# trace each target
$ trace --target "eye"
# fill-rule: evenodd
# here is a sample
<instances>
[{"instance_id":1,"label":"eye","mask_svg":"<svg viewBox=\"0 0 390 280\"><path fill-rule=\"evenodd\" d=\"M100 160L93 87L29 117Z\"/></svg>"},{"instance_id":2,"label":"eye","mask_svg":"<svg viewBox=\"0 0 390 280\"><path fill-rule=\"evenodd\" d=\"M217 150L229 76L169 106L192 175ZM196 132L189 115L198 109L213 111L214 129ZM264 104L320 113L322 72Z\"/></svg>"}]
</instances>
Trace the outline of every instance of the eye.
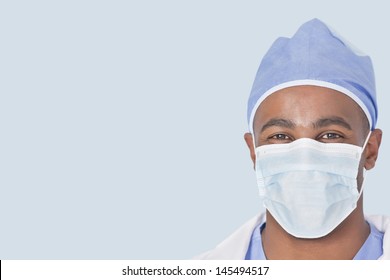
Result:
<instances>
[{"instance_id":1,"label":"eye","mask_svg":"<svg viewBox=\"0 0 390 280\"><path fill-rule=\"evenodd\" d=\"M329 132L324 134L320 137L320 139L325 140L337 140L341 138L343 138L340 134L336 133Z\"/></svg>"},{"instance_id":2,"label":"eye","mask_svg":"<svg viewBox=\"0 0 390 280\"><path fill-rule=\"evenodd\" d=\"M290 139L289 136L288 136L284 134L277 134L275 135L274 135L270 138L274 139L281 140L286 140Z\"/></svg>"},{"instance_id":3,"label":"eye","mask_svg":"<svg viewBox=\"0 0 390 280\"><path fill-rule=\"evenodd\" d=\"M268 138L268 141L272 143L283 143L292 141L292 138L286 134L278 133L273 135Z\"/></svg>"}]
</instances>

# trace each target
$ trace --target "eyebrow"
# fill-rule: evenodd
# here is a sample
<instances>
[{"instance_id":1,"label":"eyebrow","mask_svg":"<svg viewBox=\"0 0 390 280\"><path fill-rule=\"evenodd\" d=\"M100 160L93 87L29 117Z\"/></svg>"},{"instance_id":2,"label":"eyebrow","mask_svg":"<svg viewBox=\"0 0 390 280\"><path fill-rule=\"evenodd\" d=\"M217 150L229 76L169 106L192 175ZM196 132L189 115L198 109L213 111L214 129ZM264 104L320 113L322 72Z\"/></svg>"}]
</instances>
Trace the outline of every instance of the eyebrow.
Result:
<instances>
[{"instance_id":1,"label":"eyebrow","mask_svg":"<svg viewBox=\"0 0 390 280\"><path fill-rule=\"evenodd\" d=\"M333 116L329 116L331 117L322 118L313 123L313 127L317 129L320 128L326 127L332 125L336 125L341 126L349 130L352 130L352 128L348 122L342 118L341 117Z\"/></svg>"},{"instance_id":2,"label":"eyebrow","mask_svg":"<svg viewBox=\"0 0 390 280\"><path fill-rule=\"evenodd\" d=\"M290 120L286 119L278 118L274 118L272 119L271 119L262 126L261 131L262 132L268 128L271 127L275 126L279 127L290 128L290 129L295 127L296 126L294 122Z\"/></svg>"},{"instance_id":3,"label":"eyebrow","mask_svg":"<svg viewBox=\"0 0 390 280\"><path fill-rule=\"evenodd\" d=\"M348 122L342 118L340 117L334 116L331 116L323 118L317 120L312 124L315 129L323 128L332 125L336 125L341 126L349 130L352 130L352 128ZM271 119L262 126L260 132L262 132L268 128L270 127L274 127L274 126L292 129L296 127L296 125L292 120L280 118L275 118Z\"/></svg>"}]
</instances>

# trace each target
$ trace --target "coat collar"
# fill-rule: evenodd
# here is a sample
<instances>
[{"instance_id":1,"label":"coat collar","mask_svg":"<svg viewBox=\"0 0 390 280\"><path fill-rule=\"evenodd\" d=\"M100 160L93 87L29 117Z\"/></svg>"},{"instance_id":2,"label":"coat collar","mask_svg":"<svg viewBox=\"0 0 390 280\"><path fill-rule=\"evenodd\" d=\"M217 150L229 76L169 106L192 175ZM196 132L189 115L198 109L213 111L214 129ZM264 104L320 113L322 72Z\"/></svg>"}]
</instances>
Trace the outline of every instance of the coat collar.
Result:
<instances>
[{"instance_id":1,"label":"coat collar","mask_svg":"<svg viewBox=\"0 0 390 280\"><path fill-rule=\"evenodd\" d=\"M265 213L260 213L251 219L238 229L231 235L213 249L193 258L196 259L205 259L228 260L243 260L245 258L253 231L256 227L265 221ZM384 232L383 247L383 254L379 259L390 259L390 217L377 215L372 216L366 216L366 220L374 225L379 231Z\"/></svg>"}]
</instances>

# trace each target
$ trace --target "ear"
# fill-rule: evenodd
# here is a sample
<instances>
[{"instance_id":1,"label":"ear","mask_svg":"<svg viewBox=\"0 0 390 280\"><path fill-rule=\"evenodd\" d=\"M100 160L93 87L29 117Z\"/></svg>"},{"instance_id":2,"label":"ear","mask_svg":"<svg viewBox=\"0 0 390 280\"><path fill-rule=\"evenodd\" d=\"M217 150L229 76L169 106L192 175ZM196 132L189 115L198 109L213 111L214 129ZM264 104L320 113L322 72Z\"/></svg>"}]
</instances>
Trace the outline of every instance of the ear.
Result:
<instances>
[{"instance_id":1,"label":"ear","mask_svg":"<svg viewBox=\"0 0 390 280\"><path fill-rule=\"evenodd\" d=\"M370 170L370 169L374 168L376 161L378 157L379 149L381 143L382 137L382 132L380 129L377 129L373 130L370 137L368 141L364 152L365 160L364 166L366 170Z\"/></svg>"},{"instance_id":2,"label":"ear","mask_svg":"<svg viewBox=\"0 0 390 280\"><path fill-rule=\"evenodd\" d=\"M245 141L248 147L250 152L250 156L255 168L255 160L256 158L255 153L255 149L253 141L253 137L251 133L245 133L244 136Z\"/></svg>"}]
</instances>

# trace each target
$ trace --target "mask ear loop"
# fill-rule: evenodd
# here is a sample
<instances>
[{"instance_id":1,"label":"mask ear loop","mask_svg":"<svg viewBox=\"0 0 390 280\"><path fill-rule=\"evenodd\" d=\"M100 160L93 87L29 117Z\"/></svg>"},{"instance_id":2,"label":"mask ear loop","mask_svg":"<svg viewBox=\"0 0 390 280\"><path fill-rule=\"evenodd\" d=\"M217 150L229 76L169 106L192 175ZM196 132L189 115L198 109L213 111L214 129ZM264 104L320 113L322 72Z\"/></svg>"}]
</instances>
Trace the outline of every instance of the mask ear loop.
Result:
<instances>
[{"instance_id":1,"label":"mask ear loop","mask_svg":"<svg viewBox=\"0 0 390 280\"><path fill-rule=\"evenodd\" d=\"M253 132L252 134L252 141L254 150L255 158L255 170L257 170L257 155L256 150L255 137ZM260 198L263 198L265 195L264 191L262 191L259 187L259 194ZM262 203L265 210L264 200ZM256 180L258 180L257 176L256 175Z\"/></svg>"},{"instance_id":2,"label":"mask ear loop","mask_svg":"<svg viewBox=\"0 0 390 280\"><path fill-rule=\"evenodd\" d=\"M359 194L358 199L359 199L363 191L365 185L364 182L364 178L366 177L366 173L367 171L363 165L363 180L361 188ZM362 155L370 138L372 131L370 130L364 143L361 152L362 150Z\"/></svg>"},{"instance_id":3,"label":"mask ear loop","mask_svg":"<svg viewBox=\"0 0 390 280\"><path fill-rule=\"evenodd\" d=\"M367 144L369 140L372 133L372 131L370 130L366 138L362 148L362 153L366 147Z\"/></svg>"},{"instance_id":4,"label":"mask ear loop","mask_svg":"<svg viewBox=\"0 0 390 280\"><path fill-rule=\"evenodd\" d=\"M253 146L255 157L255 162L257 157L256 152L256 148L255 139L254 132L250 135L252 135L252 140Z\"/></svg>"}]
</instances>

